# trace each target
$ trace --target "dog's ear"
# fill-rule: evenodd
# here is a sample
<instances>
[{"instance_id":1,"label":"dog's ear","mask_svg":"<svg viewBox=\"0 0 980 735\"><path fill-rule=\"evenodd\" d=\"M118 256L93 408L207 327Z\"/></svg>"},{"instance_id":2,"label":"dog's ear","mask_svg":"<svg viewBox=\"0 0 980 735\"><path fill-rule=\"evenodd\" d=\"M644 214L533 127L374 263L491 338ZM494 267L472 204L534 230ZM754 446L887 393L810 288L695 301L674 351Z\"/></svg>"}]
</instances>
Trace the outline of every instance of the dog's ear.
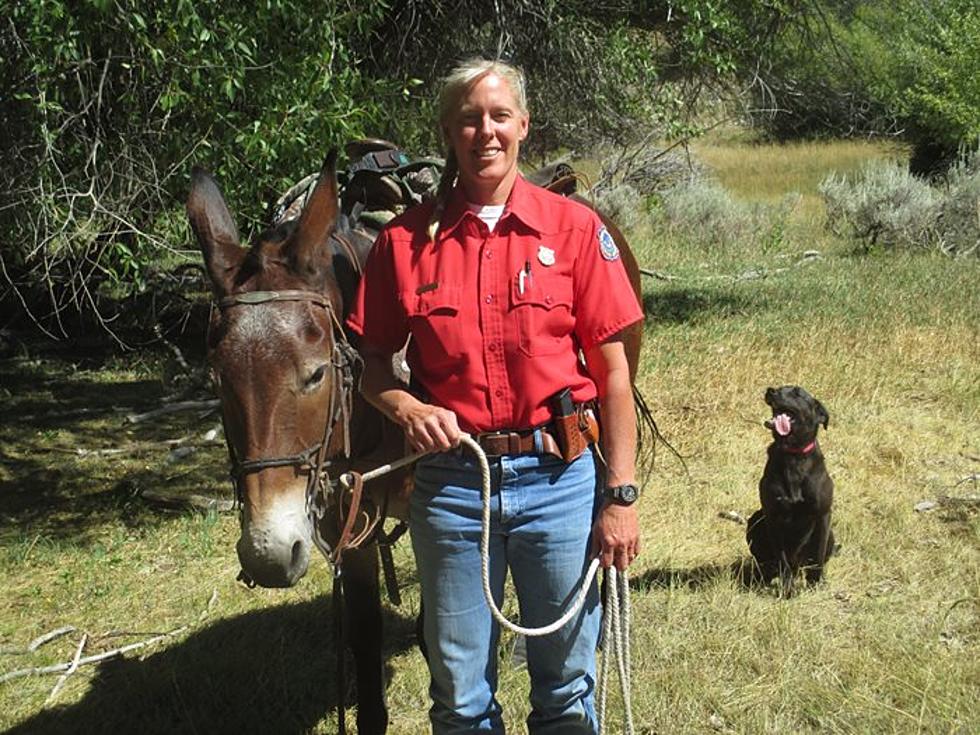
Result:
<instances>
[{"instance_id":1,"label":"dog's ear","mask_svg":"<svg viewBox=\"0 0 980 735\"><path fill-rule=\"evenodd\" d=\"M825 408L819 400L814 399L818 423L822 424L825 429L827 429L829 424L829 414Z\"/></svg>"}]
</instances>

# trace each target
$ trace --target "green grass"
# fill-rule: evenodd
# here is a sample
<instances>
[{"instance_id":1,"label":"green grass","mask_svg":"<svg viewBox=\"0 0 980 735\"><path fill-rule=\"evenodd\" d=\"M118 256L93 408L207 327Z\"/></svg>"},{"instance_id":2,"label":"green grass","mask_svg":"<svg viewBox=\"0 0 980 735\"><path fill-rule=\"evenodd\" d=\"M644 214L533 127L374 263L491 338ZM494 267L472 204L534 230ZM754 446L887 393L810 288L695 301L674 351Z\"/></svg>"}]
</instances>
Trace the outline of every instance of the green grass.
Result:
<instances>
[{"instance_id":1,"label":"green grass","mask_svg":"<svg viewBox=\"0 0 980 735\"><path fill-rule=\"evenodd\" d=\"M864 257L816 229L817 207L774 249L741 246L714 251L638 230L630 234L641 263L673 277L672 281L645 279L646 338L639 381L663 431L686 459L688 472L662 448L641 500L644 549L632 571L634 715L640 733L971 733L980 730L980 517L976 508L950 506L919 514L912 509L919 500L980 494L976 482L961 480L980 471L980 263L919 253ZM205 448L180 463L167 463L165 448L119 458L82 457L58 450L202 435L217 418L185 415L130 427L114 407L150 408L167 392L158 362L115 361L102 370L87 361L21 360L0 362L5 417L0 432L0 671L70 660L79 640L75 633L22 656L7 651L66 623L89 633L88 654L187 625L192 629L167 642L71 677L54 705L43 705L56 677L33 677L0 684L0 728L19 732L334 732L329 570L319 558L297 589L249 590L236 583L236 516L163 512L136 497L141 486L228 495L222 447ZM768 438L763 390L786 382L803 385L826 404L832 418L820 441L836 486L834 525L841 551L829 564L826 582L785 602L768 590L742 587L734 570L747 559L743 526L718 516L721 511L753 512ZM883 154L880 146L736 146L706 158L739 198L779 199L786 185L809 197L824 172ZM395 550L406 602L386 609L392 734L426 733L427 677L410 632L419 598L407 542ZM511 664L505 635L500 694L512 732L521 732L526 711L527 671ZM816 241L823 257L799 265L799 255ZM55 412L93 407L97 412L60 420ZM776 186L770 156L786 181Z\"/></svg>"}]
</instances>

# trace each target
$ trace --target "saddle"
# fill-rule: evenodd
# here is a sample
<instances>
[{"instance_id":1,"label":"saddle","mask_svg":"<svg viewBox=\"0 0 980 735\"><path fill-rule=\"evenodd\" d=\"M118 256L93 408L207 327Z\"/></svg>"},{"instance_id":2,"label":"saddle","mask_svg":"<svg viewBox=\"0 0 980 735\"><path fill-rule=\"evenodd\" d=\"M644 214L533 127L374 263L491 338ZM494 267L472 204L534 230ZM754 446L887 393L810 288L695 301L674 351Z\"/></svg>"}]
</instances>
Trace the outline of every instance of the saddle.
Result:
<instances>
[{"instance_id":1,"label":"saddle","mask_svg":"<svg viewBox=\"0 0 980 735\"><path fill-rule=\"evenodd\" d=\"M435 196L445 163L441 158L414 158L393 143L382 139L368 138L351 141L345 145L345 153L349 162L347 168L338 174L341 220L338 224L341 231L360 227L376 233L390 220L408 208ZM270 208L270 221L274 226L298 217L315 185L318 174L311 174L292 186ZM578 191L575 170L566 162L558 161L525 175L528 181L563 196L570 196Z\"/></svg>"},{"instance_id":2,"label":"saddle","mask_svg":"<svg viewBox=\"0 0 980 735\"><path fill-rule=\"evenodd\" d=\"M344 147L349 162L346 169L338 173L341 221L337 223L341 231L360 226L376 233L391 219L410 207L420 203L435 195L444 162L437 158L414 158L391 142L379 139L353 140ZM270 222L276 225L298 218L315 186L318 174L311 174L290 187L270 208Z\"/></svg>"},{"instance_id":3,"label":"saddle","mask_svg":"<svg viewBox=\"0 0 980 735\"><path fill-rule=\"evenodd\" d=\"M546 165L533 172L525 174L525 178L531 183L566 197L577 192L577 181L576 173L570 164L560 161Z\"/></svg>"}]
</instances>

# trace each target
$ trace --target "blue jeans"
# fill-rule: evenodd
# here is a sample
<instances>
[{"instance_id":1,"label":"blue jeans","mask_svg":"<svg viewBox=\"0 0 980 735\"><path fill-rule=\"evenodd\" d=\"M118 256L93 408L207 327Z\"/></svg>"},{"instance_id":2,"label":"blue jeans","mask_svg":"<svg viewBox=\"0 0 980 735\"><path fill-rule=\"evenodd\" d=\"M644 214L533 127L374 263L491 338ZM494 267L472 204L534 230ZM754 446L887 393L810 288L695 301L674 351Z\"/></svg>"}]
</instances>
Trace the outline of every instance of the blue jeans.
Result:
<instances>
[{"instance_id":1,"label":"blue jeans","mask_svg":"<svg viewBox=\"0 0 980 735\"><path fill-rule=\"evenodd\" d=\"M504 733L500 704L496 700L499 627L487 607L480 580L481 476L479 466L464 450L429 456L418 463L410 510L411 537L421 583L424 612L424 636L428 648L432 728L437 735L476 731ZM539 627L558 619L575 596L587 568L593 518L598 506L593 455L589 450L569 465L550 455L506 456L491 460L490 585L499 608L509 567L517 595L521 625ZM548 636L527 638L527 662L531 681L529 731L537 735L571 735L597 732L594 707L595 653L601 618L597 586L594 582L581 612L562 629Z\"/></svg>"}]
</instances>

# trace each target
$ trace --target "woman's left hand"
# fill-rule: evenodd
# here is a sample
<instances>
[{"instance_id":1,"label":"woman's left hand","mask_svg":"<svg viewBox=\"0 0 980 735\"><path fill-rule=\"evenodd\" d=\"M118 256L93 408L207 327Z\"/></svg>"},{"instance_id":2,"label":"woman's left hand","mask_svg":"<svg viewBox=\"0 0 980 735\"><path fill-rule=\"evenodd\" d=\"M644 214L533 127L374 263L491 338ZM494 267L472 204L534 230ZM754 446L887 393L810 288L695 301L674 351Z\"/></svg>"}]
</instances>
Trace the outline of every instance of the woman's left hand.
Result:
<instances>
[{"instance_id":1,"label":"woman's left hand","mask_svg":"<svg viewBox=\"0 0 980 735\"><path fill-rule=\"evenodd\" d=\"M607 500L601 509L593 526L592 537L592 555L599 555L601 567L607 568L615 564L618 571L625 571L640 552L640 540L638 516L635 505L626 506Z\"/></svg>"}]
</instances>

